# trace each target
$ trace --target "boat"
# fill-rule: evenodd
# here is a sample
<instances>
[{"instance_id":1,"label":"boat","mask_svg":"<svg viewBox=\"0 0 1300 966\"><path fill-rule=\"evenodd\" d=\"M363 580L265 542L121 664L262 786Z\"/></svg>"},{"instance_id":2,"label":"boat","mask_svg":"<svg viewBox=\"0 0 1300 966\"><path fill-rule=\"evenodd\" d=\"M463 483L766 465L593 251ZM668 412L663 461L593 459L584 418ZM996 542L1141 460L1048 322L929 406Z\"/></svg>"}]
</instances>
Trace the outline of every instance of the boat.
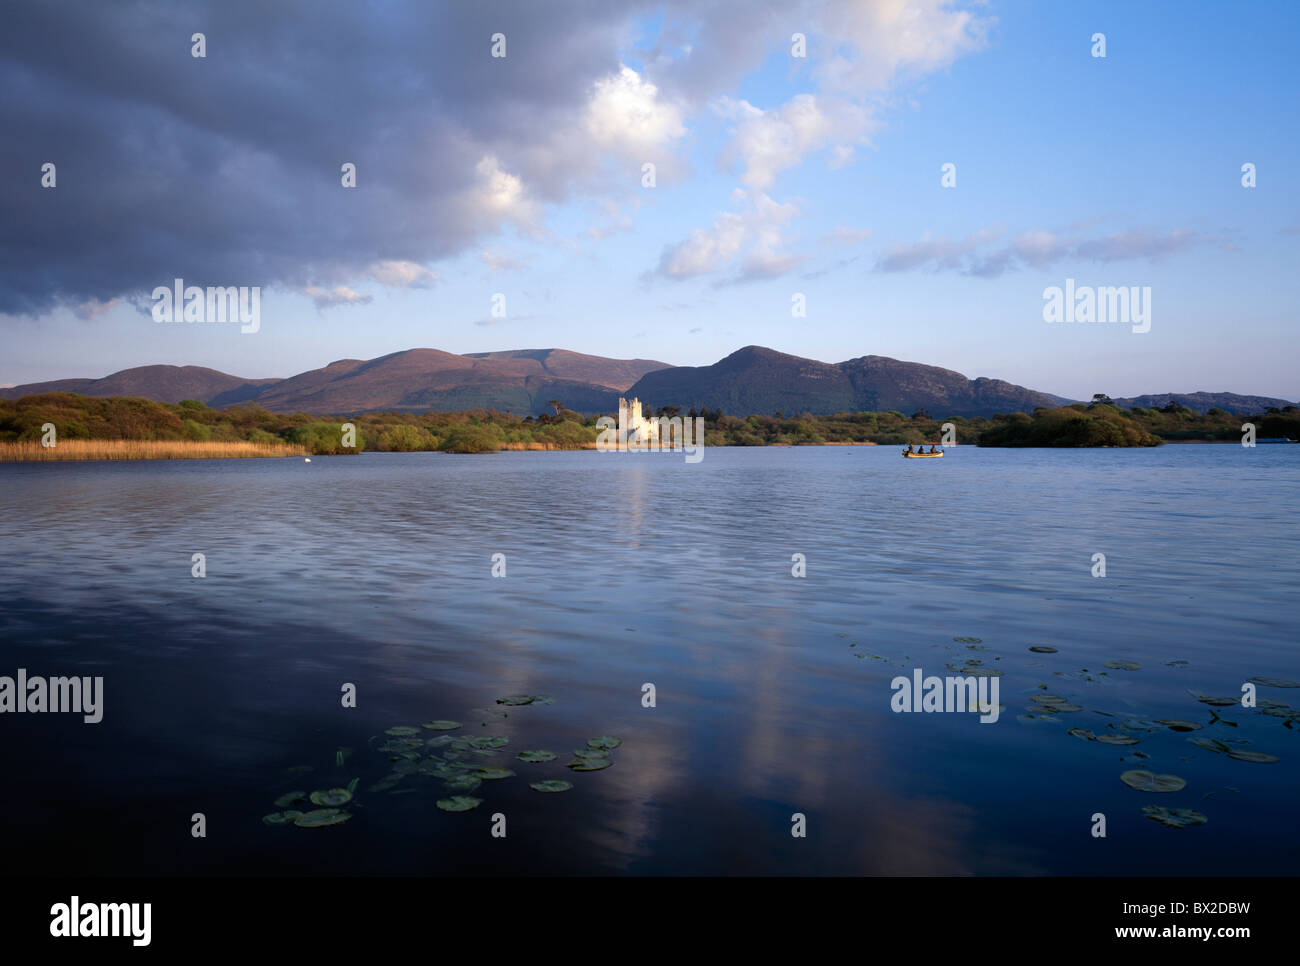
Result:
<instances>
[{"instance_id":1,"label":"boat","mask_svg":"<svg viewBox=\"0 0 1300 966\"><path fill-rule=\"evenodd\" d=\"M904 458L936 458L944 456L944 452L941 448L933 452L913 451L910 447L902 453Z\"/></svg>"}]
</instances>

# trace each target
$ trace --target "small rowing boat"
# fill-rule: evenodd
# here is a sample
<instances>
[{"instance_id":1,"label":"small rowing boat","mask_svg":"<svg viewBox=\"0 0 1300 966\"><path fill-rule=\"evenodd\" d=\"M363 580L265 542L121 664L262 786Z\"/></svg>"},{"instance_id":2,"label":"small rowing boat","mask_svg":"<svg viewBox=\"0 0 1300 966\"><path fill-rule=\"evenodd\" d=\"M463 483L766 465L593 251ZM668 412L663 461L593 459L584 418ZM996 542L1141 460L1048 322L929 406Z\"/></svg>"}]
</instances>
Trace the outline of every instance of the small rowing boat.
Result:
<instances>
[{"instance_id":1,"label":"small rowing boat","mask_svg":"<svg viewBox=\"0 0 1300 966\"><path fill-rule=\"evenodd\" d=\"M902 452L903 458L938 458L944 456L944 451L937 449L937 445L932 445L930 453L919 449L914 451L910 444L907 449Z\"/></svg>"}]
</instances>

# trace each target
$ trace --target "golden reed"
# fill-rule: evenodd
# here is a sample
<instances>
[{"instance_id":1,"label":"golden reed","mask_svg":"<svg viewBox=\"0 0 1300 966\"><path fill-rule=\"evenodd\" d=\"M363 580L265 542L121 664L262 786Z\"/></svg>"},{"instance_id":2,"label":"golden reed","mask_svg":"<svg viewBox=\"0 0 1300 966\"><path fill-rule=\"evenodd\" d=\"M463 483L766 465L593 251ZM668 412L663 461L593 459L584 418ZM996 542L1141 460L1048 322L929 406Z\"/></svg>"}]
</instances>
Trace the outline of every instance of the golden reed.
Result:
<instances>
[{"instance_id":1,"label":"golden reed","mask_svg":"<svg viewBox=\"0 0 1300 966\"><path fill-rule=\"evenodd\" d=\"M61 441L51 448L43 447L39 440L0 443L0 461L107 460L192 459L308 456L307 450L300 445L284 443L273 444L269 443L206 441L101 440L74 439Z\"/></svg>"}]
</instances>

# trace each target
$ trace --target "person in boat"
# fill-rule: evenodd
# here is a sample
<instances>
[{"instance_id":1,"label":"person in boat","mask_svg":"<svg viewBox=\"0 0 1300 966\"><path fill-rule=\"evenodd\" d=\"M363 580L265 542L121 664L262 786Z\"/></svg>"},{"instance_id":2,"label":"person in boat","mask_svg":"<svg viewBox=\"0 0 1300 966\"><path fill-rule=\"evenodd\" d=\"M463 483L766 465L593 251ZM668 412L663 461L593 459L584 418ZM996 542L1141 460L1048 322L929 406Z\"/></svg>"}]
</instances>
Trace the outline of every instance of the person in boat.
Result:
<instances>
[{"instance_id":1,"label":"person in boat","mask_svg":"<svg viewBox=\"0 0 1300 966\"><path fill-rule=\"evenodd\" d=\"M931 448L930 453L936 453L938 452L935 445L932 444Z\"/></svg>"},{"instance_id":2,"label":"person in boat","mask_svg":"<svg viewBox=\"0 0 1300 966\"><path fill-rule=\"evenodd\" d=\"M906 450L903 452L906 454L911 454L913 451L913 446L909 443Z\"/></svg>"}]
</instances>

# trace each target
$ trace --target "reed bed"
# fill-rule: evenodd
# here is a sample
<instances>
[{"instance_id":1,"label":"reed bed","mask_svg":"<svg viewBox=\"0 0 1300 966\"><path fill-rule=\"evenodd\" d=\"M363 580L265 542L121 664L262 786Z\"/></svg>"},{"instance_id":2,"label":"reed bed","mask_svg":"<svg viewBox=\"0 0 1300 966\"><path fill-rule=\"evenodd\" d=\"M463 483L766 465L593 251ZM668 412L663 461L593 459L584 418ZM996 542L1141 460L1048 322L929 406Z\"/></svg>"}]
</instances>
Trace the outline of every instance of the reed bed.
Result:
<instances>
[{"instance_id":1,"label":"reed bed","mask_svg":"<svg viewBox=\"0 0 1300 966\"><path fill-rule=\"evenodd\" d=\"M242 441L93 440L75 439L61 441L52 447L44 447L39 440L0 443L0 461L113 460L133 460L304 457L309 454L303 446L285 443L258 443Z\"/></svg>"},{"instance_id":2,"label":"reed bed","mask_svg":"<svg viewBox=\"0 0 1300 966\"><path fill-rule=\"evenodd\" d=\"M507 442L501 444L500 449L504 451L550 451L584 449L596 450L596 442L592 439L577 446L562 446L547 442Z\"/></svg>"}]
</instances>

